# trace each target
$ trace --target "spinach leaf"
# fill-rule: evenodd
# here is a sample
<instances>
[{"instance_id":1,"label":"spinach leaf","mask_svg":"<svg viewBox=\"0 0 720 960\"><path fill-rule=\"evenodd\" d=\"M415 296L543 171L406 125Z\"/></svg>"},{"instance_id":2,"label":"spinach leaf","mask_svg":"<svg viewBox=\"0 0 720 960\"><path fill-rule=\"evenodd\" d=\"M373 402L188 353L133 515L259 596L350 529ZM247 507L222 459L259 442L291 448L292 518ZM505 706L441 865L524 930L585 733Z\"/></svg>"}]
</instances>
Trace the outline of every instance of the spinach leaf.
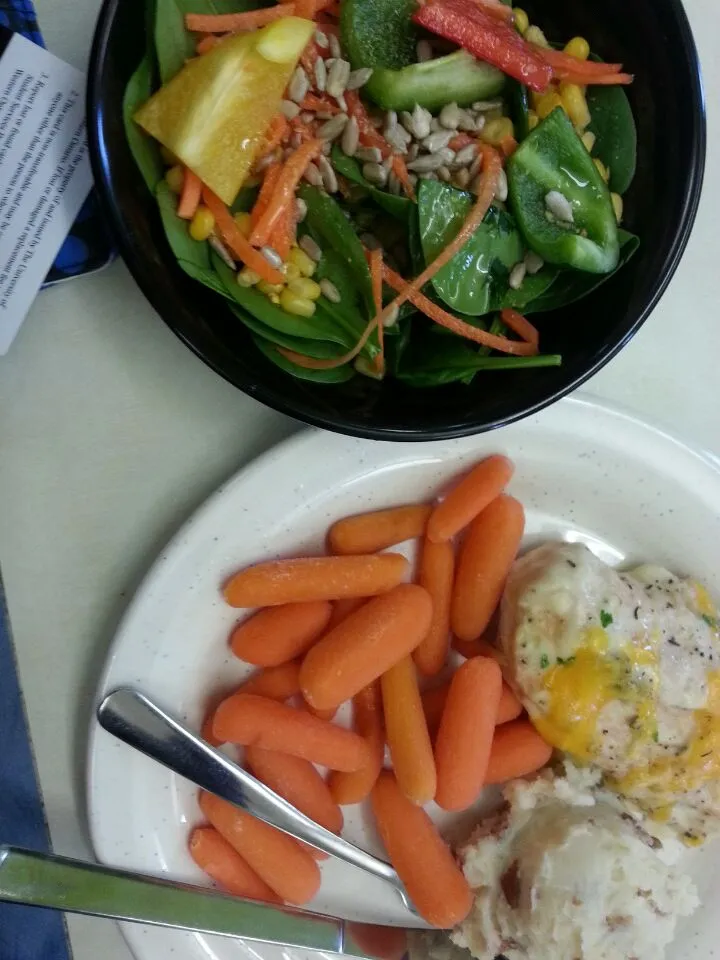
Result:
<instances>
[{"instance_id":1,"label":"spinach leaf","mask_svg":"<svg viewBox=\"0 0 720 960\"><path fill-rule=\"evenodd\" d=\"M524 309L526 313L545 312L563 307L583 298L596 289L612 276L628 262L640 246L639 237L619 228L620 255L618 265L612 273L604 275L592 275L573 270L562 270L547 291L535 300L527 304Z\"/></svg>"},{"instance_id":2,"label":"spinach leaf","mask_svg":"<svg viewBox=\"0 0 720 960\"><path fill-rule=\"evenodd\" d=\"M302 184L298 193L307 205L307 213L304 223L321 247L334 252L348 271L354 287L358 290L366 319L370 319L374 314L374 304L370 274L361 243L355 231L346 218L342 209L334 199L316 188Z\"/></svg>"},{"instance_id":3,"label":"spinach leaf","mask_svg":"<svg viewBox=\"0 0 720 960\"><path fill-rule=\"evenodd\" d=\"M260 336L253 335L253 340L256 346L265 357L285 372L297 378L318 383L334 384L344 382L354 377L354 371L350 366L346 365L328 370L314 370L301 367L293 363L283 356L272 343Z\"/></svg>"},{"instance_id":4,"label":"spinach leaf","mask_svg":"<svg viewBox=\"0 0 720 960\"><path fill-rule=\"evenodd\" d=\"M507 94L511 117L514 123L515 135L518 142L522 142L530 133L529 119L530 101L528 87L515 80L511 80L507 90Z\"/></svg>"},{"instance_id":5,"label":"spinach leaf","mask_svg":"<svg viewBox=\"0 0 720 960\"><path fill-rule=\"evenodd\" d=\"M538 273L531 275L526 275L519 290L513 290L508 287L499 303L494 308L498 310L509 308L523 311L527 306L547 292L560 273L559 269L551 265L545 265Z\"/></svg>"},{"instance_id":6,"label":"spinach leaf","mask_svg":"<svg viewBox=\"0 0 720 960\"><path fill-rule=\"evenodd\" d=\"M125 131L129 147L134 159L149 190L153 193L163 176L163 165L157 143L138 126L133 119L136 111L150 96L152 92L153 73L151 57L146 54L131 77L125 91L123 101L123 117Z\"/></svg>"},{"instance_id":7,"label":"spinach leaf","mask_svg":"<svg viewBox=\"0 0 720 960\"><path fill-rule=\"evenodd\" d=\"M610 190L623 195L630 186L634 177L637 163L637 138L636 125L627 95L621 86L588 86L586 96L591 115L591 122L588 129L596 135L596 143L593 149L593 155L599 158L610 170Z\"/></svg>"},{"instance_id":8,"label":"spinach leaf","mask_svg":"<svg viewBox=\"0 0 720 960\"><path fill-rule=\"evenodd\" d=\"M364 308L358 301L358 293L351 273L341 257L333 250L325 249L314 279L318 281L328 279L334 284L340 295L340 302L334 303L323 297L316 301L316 318L323 318L327 321L344 329L349 336L351 345L354 345L365 330L366 322ZM361 352L372 360L380 350L376 332L371 337Z\"/></svg>"},{"instance_id":9,"label":"spinach leaf","mask_svg":"<svg viewBox=\"0 0 720 960\"><path fill-rule=\"evenodd\" d=\"M332 162L337 172L356 184L361 186L378 206L401 221L406 222L411 214L414 204L408 197L393 195L374 186L363 176L360 166L356 160L346 155L335 145L332 151Z\"/></svg>"},{"instance_id":10,"label":"spinach leaf","mask_svg":"<svg viewBox=\"0 0 720 960\"><path fill-rule=\"evenodd\" d=\"M416 0L342 0L340 18L341 42L354 68L365 67L399 69L416 61L416 45L419 33L412 20L412 16L416 9Z\"/></svg>"},{"instance_id":11,"label":"spinach leaf","mask_svg":"<svg viewBox=\"0 0 720 960\"><path fill-rule=\"evenodd\" d=\"M508 270L524 256L524 244L513 219L509 214L492 207L472 237L444 268L436 273L432 281L435 290L445 303L461 313L474 316L484 315L492 309L494 301L505 293ZM458 233L473 204L471 195L438 181L425 180L420 184L418 208L421 242L426 263L430 263Z\"/></svg>"},{"instance_id":12,"label":"spinach leaf","mask_svg":"<svg viewBox=\"0 0 720 960\"><path fill-rule=\"evenodd\" d=\"M266 326L282 334L313 340L323 340L338 344L347 349L351 348L355 341L337 324L330 319L317 315L310 318L306 318L289 314L273 303L261 292L253 288L240 287L235 280L235 273L213 252L212 262L227 296L234 300L254 317Z\"/></svg>"},{"instance_id":13,"label":"spinach leaf","mask_svg":"<svg viewBox=\"0 0 720 960\"><path fill-rule=\"evenodd\" d=\"M161 81L165 84L180 71L186 60L194 55L194 45L192 36L185 28L183 11L176 0L156 0L154 40Z\"/></svg>"},{"instance_id":14,"label":"spinach leaf","mask_svg":"<svg viewBox=\"0 0 720 960\"><path fill-rule=\"evenodd\" d=\"M231 304L230 309L252 333L280 346L312 358L325 359L341 356L345 351L345 347L322 340L314 340L288 335L264 324L249 312L235 304Z\"/></svg>"},{"instance_id":15,"label":"spinach leaf","mask_svg":"<svg viewBox=\"0 0 720 960\"><path fill-rule=\"evenodd\" d=\"M168 242L182 269L189 275L214 291L226 297L228 294L223 284L213 269L210 258L210 249L207 243L193 240L189 235L187 222L177 217L177 200L165 182L161 181L157 186L156 195L162 221Z\"/></svg>"}]
</instances>

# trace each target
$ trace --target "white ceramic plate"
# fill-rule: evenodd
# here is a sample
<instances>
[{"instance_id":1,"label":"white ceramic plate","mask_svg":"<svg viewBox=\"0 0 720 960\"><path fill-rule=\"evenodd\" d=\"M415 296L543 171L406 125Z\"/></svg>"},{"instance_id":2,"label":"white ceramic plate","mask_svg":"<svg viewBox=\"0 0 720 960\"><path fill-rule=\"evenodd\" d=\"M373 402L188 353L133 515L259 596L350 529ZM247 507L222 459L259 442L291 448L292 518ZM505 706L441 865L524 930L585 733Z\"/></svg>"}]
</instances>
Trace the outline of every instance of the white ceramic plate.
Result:
<instances>
[{"instance_id":1,"label":"white ceramic plate","mask_svg":"<svg viewBox=\"0 0 720 960\"><path fill-rule=\"evenodd\" d=\"M258 560L321 551L327 526L340 516L430 498L465 467L491 452L505 452L517 465L511 491L526 507L528 544L550 538L581 539L606 561L622 563L651 559L680 573L694 575L720 596L720 470L717 462L630 416L588 399L571 399L501 431L452 442L400 444L361 441L318 431L305 431L274 449L222 487L196 514L162 553L135 597L119 629L102 680L100 694L120 684L133 684L199 729L207 698L220 688L233 688L247 672L228 652L227 637L239 614L225 605L218 589L231 572ZM91 734L88 790L91 834L98 858L106 863L201 883L206 882L185 850L189 827L200 819L195 788L94 727ZM279 947L264 947L258 952L240 941L127 925L124 932L138 960L238 960L249 955L271 960L284 954ZM326 862L315 908L351 918L392 921L401 915L388 888L340 862ZM707 906L681 929L669 960L710 960L720 933L714 903L720 902L720 876L713 880L716 851L705 849L692 857L691 868ZM380 853L362 810L348 809L345 836Z\"/></svg>"}]
</instances>

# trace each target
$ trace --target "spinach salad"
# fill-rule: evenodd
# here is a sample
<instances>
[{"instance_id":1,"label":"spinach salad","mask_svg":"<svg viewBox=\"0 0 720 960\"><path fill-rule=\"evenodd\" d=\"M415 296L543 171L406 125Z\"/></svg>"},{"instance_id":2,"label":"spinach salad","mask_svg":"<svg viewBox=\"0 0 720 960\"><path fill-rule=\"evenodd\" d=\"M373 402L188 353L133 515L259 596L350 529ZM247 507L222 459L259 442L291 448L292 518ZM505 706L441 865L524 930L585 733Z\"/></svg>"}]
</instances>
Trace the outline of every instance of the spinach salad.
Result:
<instances>
[{"instance_id":1,"label":"spinach salad","mask_svg":"<svg viewBox=\"0 0 720 960\"><path fill-rule=\"evenodd\" d=\"M640 240L621 228L624 195L634 178L637 133L624 86L633 80L619 65L600 62L582 36L561 45L550 42L524 11L496 0L302 0L257 8L250 0L149 0L148 51L127 85L123 114L130 148L159 212L171 248L185 273L224 297L263 355L292 376L332 385L357 376L394 377L417 388L471 380L482 371L560 365L561 356L545 353L531 316L563 307L587 295L628 262Z\"/></svg>"}]
</instances>

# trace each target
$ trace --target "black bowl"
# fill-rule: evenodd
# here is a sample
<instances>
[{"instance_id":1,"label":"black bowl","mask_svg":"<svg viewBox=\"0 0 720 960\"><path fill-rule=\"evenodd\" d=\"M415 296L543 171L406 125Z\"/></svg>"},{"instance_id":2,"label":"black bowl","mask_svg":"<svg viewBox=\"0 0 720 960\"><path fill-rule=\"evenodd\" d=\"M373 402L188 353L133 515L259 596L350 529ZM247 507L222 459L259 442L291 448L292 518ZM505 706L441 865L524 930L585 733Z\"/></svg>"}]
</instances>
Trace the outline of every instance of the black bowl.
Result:
<instances>
[{"instance_id":1,"label":"black bowl","mask_svg":"<svg viewBox=\"0 0 720 960\"><path fill-rule=\"evenodd\" d=\"M297 380L281 371L263 357L221 298L190 279L179 269L165 239L155 203L145 187L128 148L123 127L122 101L126 83L145 51L143 0L105 0L96 31L89 74L88 125L93 169L108 219L112 223L123 257L143 292L172 330L212 368L248 394L285 414L338 432L377 439L426 440L474 434L507 424L538 410L571 391L596 372L624 346L650 314L674 273L689 237L701 192L706 140L703 94L696 47L680 0L578 0L534 0L526 5L533 21L541 24L550 38L588 37L593 49L605 59L622 62L637 78L628 90L638 128L639 161L636 179L626 198L625 226L641 237L641 250L620 272L587 299L558 311L539 316L543 352L563 354L562 368L478 374L473 384L418 389L390 380L381 384L360 376L342 385L318 385Z\"/></svg>"}]
</instances>

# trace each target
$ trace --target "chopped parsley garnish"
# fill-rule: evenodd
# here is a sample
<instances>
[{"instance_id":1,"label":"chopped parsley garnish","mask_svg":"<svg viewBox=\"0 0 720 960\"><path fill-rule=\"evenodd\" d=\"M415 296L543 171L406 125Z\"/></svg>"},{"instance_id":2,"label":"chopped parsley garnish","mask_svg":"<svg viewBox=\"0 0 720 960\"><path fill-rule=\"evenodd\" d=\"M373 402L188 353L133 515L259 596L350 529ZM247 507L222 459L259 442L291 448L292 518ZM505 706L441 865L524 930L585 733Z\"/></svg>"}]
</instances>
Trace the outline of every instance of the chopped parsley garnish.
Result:
<instances>
[{"instance_id":1,"label":"chopped parsley garnish","mask_svg":"<svg viewBox=\"0 0 720 960\"><path fill-rule=\"evenodd\" d=\"M549 665L549 659L546 654L542 654L540 658L540 665L541 669L546 669Z\"/></svg>"},{"instance_id":2,"label":"chopped parsley garnish","mask_svg":"<svg viewBox=\"0 0 720 960\"><path fill-rule=\"evenodd\" d=\"M658 743L659 739L659 735L657 730L655 730L652 736L654 741L654 742Z\"/></svg>"},{"instance_id":3,"label":"chopped parsley garnish","mask_svg":"<svg viewBox=\"0 0 720 960\"><path fill-rule=\"evenodd\" d=\"M706 614L702 614L702 619L713 629L717 629L717 623L716 619Z\"/></svg>"},{"instance_id":4,"label":"chopped parsley garnish","mask_svg":"<svg viewBox=\"0 0 720 960\"><path fill-rule=\"evenodd\" d=\"M600 620L602 628L606 628L613 623L613 617L608 611L602 610L600 612Z\"/></svg>"},{"instance_id":5,"label":"chopped parsley garnish","mask_svg":"<svg viewBox=\"0 0 720 960\"><path fill-rule=\"evenodd\" d=\"M575 656L571 656L566 658L558 657L556 659L557 664L562 665L567 665L573 663L575 660Z\"/></svg>"}]
</instances>

